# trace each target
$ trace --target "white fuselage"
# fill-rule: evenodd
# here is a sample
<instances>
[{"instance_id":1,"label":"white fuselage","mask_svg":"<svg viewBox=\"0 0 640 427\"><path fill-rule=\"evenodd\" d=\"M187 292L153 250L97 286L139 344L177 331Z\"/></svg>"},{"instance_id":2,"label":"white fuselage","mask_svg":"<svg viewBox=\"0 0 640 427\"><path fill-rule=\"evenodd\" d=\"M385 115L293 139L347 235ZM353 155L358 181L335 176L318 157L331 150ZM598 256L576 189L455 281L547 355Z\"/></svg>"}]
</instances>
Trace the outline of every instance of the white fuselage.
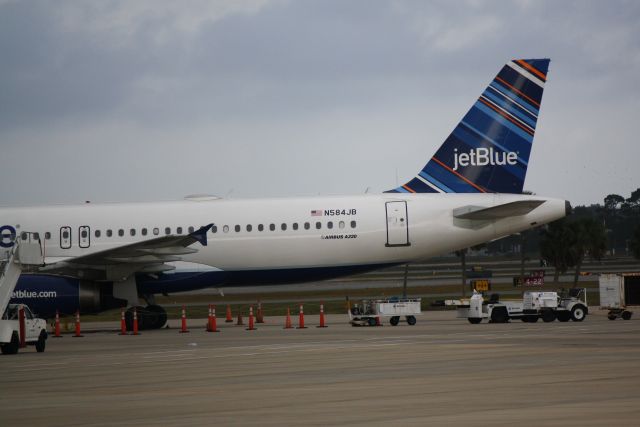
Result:
<instances>
[{"instance_id":1,"label":"white fuselage","mask_svg":"<svg viewBox=\"0 0 640 427\"><path fill-rule=\"evenodd\" d=\"M215 226L207 233L208 246L192 245L199 252L183 256L184 262L176 263L177 268L189 270L213 269L227 271L288 269L402 263L431 257L492 240L561 218L565 215L565 201L534 196L505 194L386 194L374 195L232 200L209 198L157 203L84 204L80 205L0 209L0 224L16 227L18 236L24 232L37 232L44 245L47 264L165 235L186 234L212 222ZM527 214L479 223L455 219L452 210L467 206L488 207L526 199L545 200L543 204Z\"/></svg>"}]
</instances>

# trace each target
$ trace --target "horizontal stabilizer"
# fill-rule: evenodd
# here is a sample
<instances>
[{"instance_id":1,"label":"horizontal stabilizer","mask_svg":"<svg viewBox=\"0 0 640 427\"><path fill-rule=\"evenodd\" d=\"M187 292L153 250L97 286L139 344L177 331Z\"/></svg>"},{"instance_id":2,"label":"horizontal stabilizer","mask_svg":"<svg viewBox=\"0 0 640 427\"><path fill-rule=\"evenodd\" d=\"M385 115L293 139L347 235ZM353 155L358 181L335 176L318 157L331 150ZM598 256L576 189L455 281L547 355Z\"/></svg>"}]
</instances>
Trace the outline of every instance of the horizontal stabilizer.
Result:
<instances>
[{"instance_id":1,"label":"horizontal stabilizer","mask_svg":"<svg viewBox=\"0 0 640 427\"><path fill-rule=\"evenodd\" d=\"M542 200L524 200L522 201L517 201L490 207L467 206L455 209L453 213L454 217L459 219L476 220L493 220L516 216L521 216L527 214L545 202Z\"/></svg>"}]
</instances>

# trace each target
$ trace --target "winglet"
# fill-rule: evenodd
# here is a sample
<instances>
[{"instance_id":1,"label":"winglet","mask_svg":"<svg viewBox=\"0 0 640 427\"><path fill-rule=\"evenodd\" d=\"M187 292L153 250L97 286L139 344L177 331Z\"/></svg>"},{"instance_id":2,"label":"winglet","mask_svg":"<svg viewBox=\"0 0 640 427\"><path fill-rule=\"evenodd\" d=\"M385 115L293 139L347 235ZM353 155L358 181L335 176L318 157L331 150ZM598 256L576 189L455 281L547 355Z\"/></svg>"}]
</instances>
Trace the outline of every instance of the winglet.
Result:
<instances>
[{"instance_id":1,"label":"winglet","mask_svg":"<svg viewBox=\"0 0 640 427\"><path fill-rule=\"evenodd\" d=\"M207 232L212 228L214 224L212 223L207 225L200 228L192 233L188 235L193 238L197 241L203 246L207 246L208 242L207 241Z\"/></svg>"}]
</instances>

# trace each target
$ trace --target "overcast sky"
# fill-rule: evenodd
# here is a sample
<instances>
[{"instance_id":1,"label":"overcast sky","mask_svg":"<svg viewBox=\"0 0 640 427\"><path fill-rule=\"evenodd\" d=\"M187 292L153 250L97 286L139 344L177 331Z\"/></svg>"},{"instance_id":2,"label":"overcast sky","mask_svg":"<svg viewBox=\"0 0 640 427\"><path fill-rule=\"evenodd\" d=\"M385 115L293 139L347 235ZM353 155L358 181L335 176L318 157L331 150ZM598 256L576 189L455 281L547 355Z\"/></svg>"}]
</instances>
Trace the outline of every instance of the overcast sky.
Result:
<instances>
[{"instance_id":1,"label":"overcast sky","mask_svg":"<svg viewBox=\"0 0 640 427\"><path fill-rule=\"evenodd\" d=\"M525 188L538 194L564 198L575 204L599 203L610 192L627 196L640 185L640 2L634 1L237 1L0 1L0 205L98 201L169 200L200 192L235 198L324 194L353 194L385 191L415 176L505 62L512 58L552 58Z\"/></svg>"}]
</instances>

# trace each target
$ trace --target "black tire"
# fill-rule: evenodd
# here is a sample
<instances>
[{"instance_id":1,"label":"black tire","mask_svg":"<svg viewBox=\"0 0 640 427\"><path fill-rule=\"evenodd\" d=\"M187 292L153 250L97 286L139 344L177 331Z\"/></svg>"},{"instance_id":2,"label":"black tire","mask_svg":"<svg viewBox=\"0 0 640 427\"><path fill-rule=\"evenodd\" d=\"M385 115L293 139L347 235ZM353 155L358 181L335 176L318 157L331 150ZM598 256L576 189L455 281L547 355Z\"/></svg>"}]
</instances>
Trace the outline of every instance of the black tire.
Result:
<instances>
[{"instance_id":1,"label":"black tire","mask_svg":"<svg viewBox=\"0 0 640 427\"><path fill-rule=\"evenodd\" d=\"M617 319L617 316L615 314L611 314L611 313L607 315L607 318L612 321Z\"/></svg>"},{"instance_id":2,"label":"black tire","mask_svg":"<svg viewBox=\"0 0 640 427\"><path fill-rule=\"evenodd\" d=\"M150 327L147 329L159 329L165 326L167 322L167 314L164 308L158 305L150 305L146 307L146 315L151 318L149 323Z\"/></svg>"},{"instance_id":3,"label":"black tire","mask_svg":"<svg viewBox=\"0 0 640 427\"><path fill-rule=\"evenodd\" d=\"M406 316L406 320L408 324L412 326L416 324L416 320L415 316Z\"/></svg>"},{"instance_id":4,"label":"black tire","mask_svg":"<svg viewBox=\"0 0 640 427\"><path fill-rule=\"evenodd\" d=\"M621 316L623 320L630 320L632 316L632 312L626 310L622 312Z\"/></svg>"},{"instance_id":5,"label":"black tire","mask_svg":"<svg viewBox=\"0 0 640 427\"><path fill-rule=\"evenodd\" d=\"M397 326L399 323L400 316L394 316L390 318L390 324L393 326Z\"/></svg>"},{"instance_id":6,"label":"black tire","mask_svg":"<svg viewBox=\"0 0 640 427\"><path fill-rule=\"evenodd\" d=\"M556 319L556 314L554 311L550 310L543 310L541 313L541 317L543 321L543 322L547 323L552 322Z\"/></svg>"},{"instance_id":7,"label":"black tire","mask_svg":"<svg viewBox=\"0 0 640 427\"><path fill-rule=\"evenodd\" d=\"M375 318L368 318L367 321L369 326L376 326L376 322Z\"/></svg>"},{"instance_id":8,"label":"black tire","mask_svg":"<svg viewBox=\"0 0 640 427\"><path fill-rule=\"evenodd\" d=\"M522 322L528 323L529 321L529 320L528 316L522 316L521 319Z\"/></svg>"},{"instance_id":9,"label":"black tire","mask_svg":"<svg viewBox=\"0 0 640 427\"><path fill-rule=\"evenodd\" d=\"M497 307L492 310L491 315L491 322L496 323L507 323L509 319L509 317L507 311L505 307Z\"/></svg>"},{"instance_id":10,"label":"black tire","mask_svg":"<svg viewBox=\"0 0 640 427\"><path fill-rule=\"evenodd\" d=\"M563 322L568 322L571 318L571 313L568 311L564 310L556 313L556 318L557 316L558 321Z\"/></svg>"},{"instance_id":11,"label":"black tire","mask_svg":"<svg viewBox=\"0 0 640 427\"><path fill-rule=\"evenodd\" d=\"M38 340L35 345L36 351L40 353L44 352L45 351L47 335L46 331L42 330L40 334Z\"/></svg>"},{"instance_id":12,"label":"black tire","mask_svg":"<svg viewBox=\"0 0 640 427\"><path fill-rule=\"evenodd\" d=\"M0 346L0 350L2 354L9 355L17 354L18 353L20 344L18 335L15 331L12 335L11 341L10 342Z\"/></svg>"},{"instance_id":13,"label":"black tire","mask_svg":"<svg viewBox=\"0 0 640 427\"><path fill-rule=\"evenodd\" d=\"M468 318L469 323L473 324L477 324L481 323L482 319L483 318Z\"/></svg>"},{"instance_id":14,"label":"black tire","mask_svg":"<svg viewBox=\"0 0 640 427\"><path fill-rule=\"evenodd\" d=\"M535 323L537 322L539 318L538 315L526 315L523 317L527 320L524 321L530 323Z\"/></svg>"},{"instance_id":15,"label":"black tire","mask_svg":"<svg viewBox=\"0 0 640 427\"><path fill-rule=\"evenodd\" d=\"M583 321L586 316L587 312L585 307L580 304L578 304L571 308L571 319L575 322L579 322Z\"/></svg>"}]
</instances>

